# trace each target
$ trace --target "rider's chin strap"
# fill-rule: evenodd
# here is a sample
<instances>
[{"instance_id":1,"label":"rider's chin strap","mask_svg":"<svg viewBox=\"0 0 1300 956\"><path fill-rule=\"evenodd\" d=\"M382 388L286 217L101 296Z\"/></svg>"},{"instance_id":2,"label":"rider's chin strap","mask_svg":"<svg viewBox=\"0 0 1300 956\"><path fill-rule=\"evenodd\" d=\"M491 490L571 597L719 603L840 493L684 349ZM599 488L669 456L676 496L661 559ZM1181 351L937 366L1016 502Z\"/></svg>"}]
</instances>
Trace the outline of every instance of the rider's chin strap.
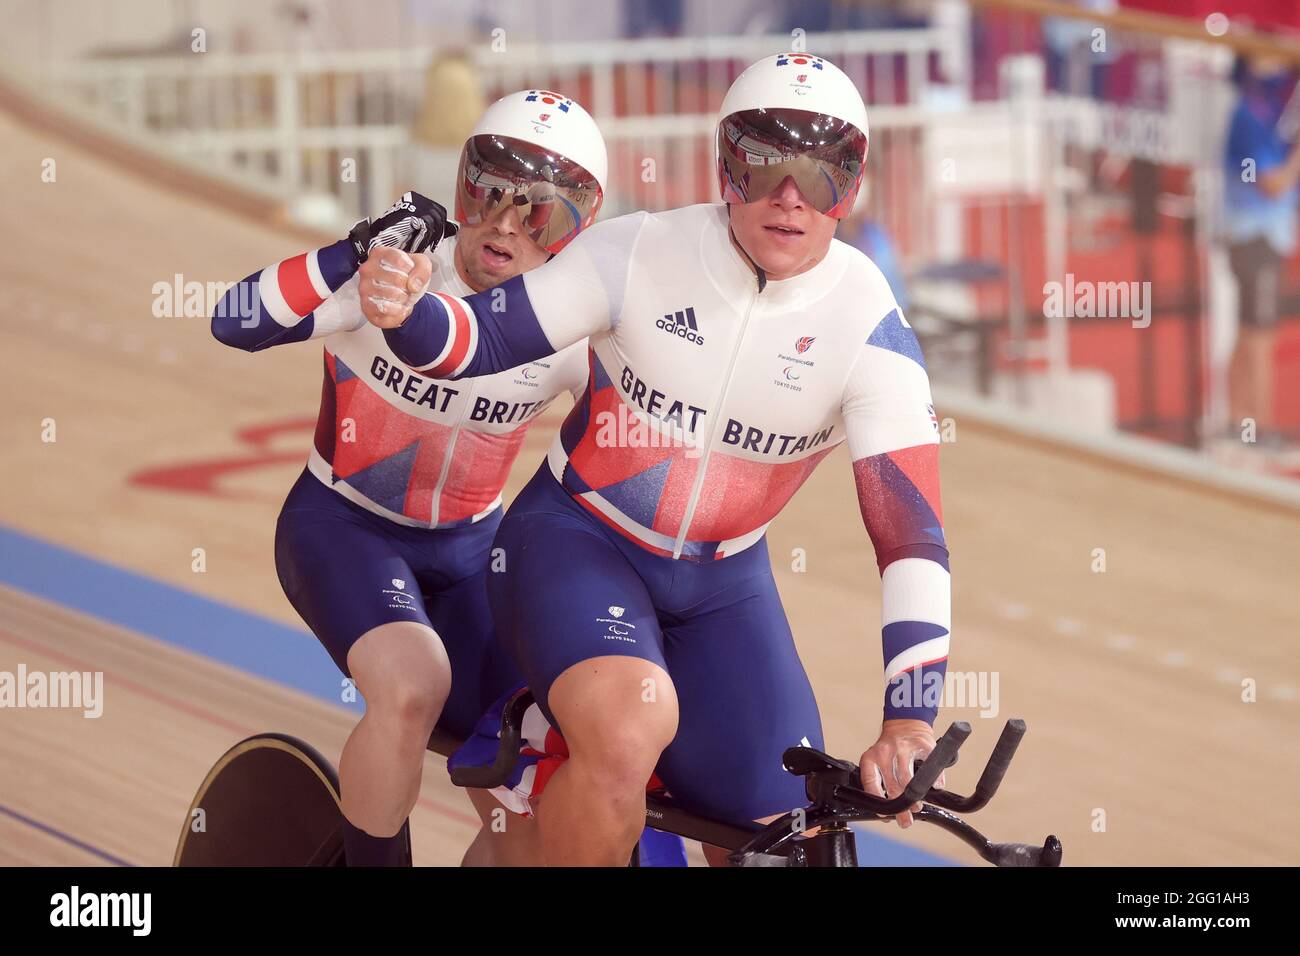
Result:
<instances>
[{"instance_id":1,"label":"rider's chin strap","mask_svg":"<svg viewBox=\"0 0 1300 956\"><path fill-rule=\"evenodd\" d=\"M728 202L727 206L729 225L729 237L738 250L739 249L756 273L759 295L763 292L767 283L767 279L766 274L762 267L755 262L735 236L730 224L731 212L731 204Z\"/></svg>"}]
</instances>

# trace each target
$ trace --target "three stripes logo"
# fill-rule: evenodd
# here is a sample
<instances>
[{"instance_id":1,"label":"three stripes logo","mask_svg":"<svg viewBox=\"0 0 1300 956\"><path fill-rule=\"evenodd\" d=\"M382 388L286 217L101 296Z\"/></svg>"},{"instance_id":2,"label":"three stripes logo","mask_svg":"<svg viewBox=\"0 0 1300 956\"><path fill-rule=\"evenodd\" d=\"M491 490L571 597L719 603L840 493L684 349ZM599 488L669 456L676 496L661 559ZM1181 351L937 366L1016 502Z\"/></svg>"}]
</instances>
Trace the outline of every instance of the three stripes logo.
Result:
<instances>
[{"instance_id":1,"label":"three stripes logo","mask_svg":"<svg viewBox=\"0 0 1300 956\"><path fill-rule=\"evenodd\" d=\"M684 311L680 310L666 315L655 323L657 327L697 345L703 345L705 339L699 334L696 318L693 307L687 307Z\"/></svg>"}]
</instances>

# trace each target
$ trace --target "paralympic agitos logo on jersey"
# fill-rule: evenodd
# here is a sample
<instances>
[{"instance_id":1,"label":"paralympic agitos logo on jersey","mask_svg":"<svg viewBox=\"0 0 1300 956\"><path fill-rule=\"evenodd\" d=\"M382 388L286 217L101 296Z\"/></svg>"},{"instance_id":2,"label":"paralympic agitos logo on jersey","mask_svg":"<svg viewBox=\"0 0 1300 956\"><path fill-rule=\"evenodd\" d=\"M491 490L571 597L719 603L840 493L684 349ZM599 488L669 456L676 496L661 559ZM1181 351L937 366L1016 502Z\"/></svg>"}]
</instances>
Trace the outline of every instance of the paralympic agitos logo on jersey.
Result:
<instances>
[{"instance_id":1,"label":"paralympic agitos logo on jersey","mask_svg":"<svg viewBox=\"0 0 1300 956\"><path fill-rule=\"evenodd\" d=\"M693 307L687 307L684 311L680 310L673 313L666 314L656 322L656 327L675 335L695 344L703 346L704 341L703 336L698 333L698 327Z\"/></svg>"}]
</instances>

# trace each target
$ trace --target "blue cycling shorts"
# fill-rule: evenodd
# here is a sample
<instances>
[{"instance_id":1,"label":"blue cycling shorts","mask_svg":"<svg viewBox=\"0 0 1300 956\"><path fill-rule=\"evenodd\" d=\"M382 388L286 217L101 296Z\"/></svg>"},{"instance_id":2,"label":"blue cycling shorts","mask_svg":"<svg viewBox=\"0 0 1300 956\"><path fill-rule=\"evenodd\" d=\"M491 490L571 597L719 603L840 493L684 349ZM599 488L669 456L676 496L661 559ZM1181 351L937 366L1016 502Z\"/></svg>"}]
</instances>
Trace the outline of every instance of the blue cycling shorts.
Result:
<instances>
[{"instance_id":1,"label":"blue cycling shorts","mask_svg":"<svg viewBox=\"0 0 1300 956\"><path fill-rule=\"evenodd\" d=\"M562 672L585 659L613 655L633 656L653 662L670 674L679 702L679 729L655 770L671 794L688 810L726 820L753 820L807 804L802 781L782 769L783 750L802 744L824 748L819 713L772 576L765 540L724 559L701 564L654 555L614 531L573 501L544 463L506 512L493 544L503 552L504 570L488 574L488 594L499 639L512 653L545 716L563 733L547 704L548 689Z\"/></svg>"},{"instance_id":2,"label":"blue cycling shorts","mask_svg":"<svg viewBox=\"0 0 1300 956\"><path fill-rule=\"evenodd\" d=\"M434 629L446 647L452 670L452 687L437 727L461 738L468 736L481 715L495 700L521 682L516 666L494 639L485 586L493 536L501 519L501 509L476 523L449 529L420 529L394 523L344 498L305 469L286 498L277 525L275 544L276 567L284 593L344 674L350 676L346 656L356 640L374 627L394 621L415 621Z\"/></svg>"}]
</instances>

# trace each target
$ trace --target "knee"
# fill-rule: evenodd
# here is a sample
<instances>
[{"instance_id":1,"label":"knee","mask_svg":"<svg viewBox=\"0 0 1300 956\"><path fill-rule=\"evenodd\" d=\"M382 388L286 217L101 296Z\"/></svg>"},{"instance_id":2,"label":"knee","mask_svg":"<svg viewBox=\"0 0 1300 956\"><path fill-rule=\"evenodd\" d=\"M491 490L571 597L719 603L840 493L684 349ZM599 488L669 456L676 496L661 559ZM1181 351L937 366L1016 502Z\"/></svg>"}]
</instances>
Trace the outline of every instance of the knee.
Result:
<instances>
[{"instance_id":1,"label":"knee","mask_svg":"<svg viewBox=\"0 0 1300 956\"><path fill-rule=\"evenodd\" d=\"M436 634L426 627L413 626L402 633L389 633L386 640L372 642L360 653L349 654L349 667L370 713L385 721L397 724L403 732L428 735L440 715L450 690L451 673L445 650Z\"/></svg>"},{"instance_id":2,"label":"knee","mask_svg":"<svg viewBox=\"0 0 1300 956\"><path fill-rule=\"evenodd\" d=\"M397 722L405 729L428 735L440 715L448 694L449 684L444 675L432 673L405 673L390 676L379 684L373 693L365 693L368 709L373 708L384 716Z\"/></svg>"},{"instance_id":3,"label":"knee","mask_svg":"<svg viewBox=\"0 0 1300 956\"><path fill-rule=\"evenodd\" d=\"M647 707L606 717L597 713L589 729L574 739L567 739L571 759L578 763L600 791L615 800L639 798L663 751L673 739L677 725L676 710L663 707Z\"/></svg>"},{"instance_id":4,"label":"knee","mask_svg":"<svg viewBox=\"0 0 1300 956\"><path fill-rule=\"evenodd\" d=\"M655 664L632 657L611 656L585 660L563 672L550 686L546 699L568 746L569 758L578 772L607 799L634 800L641 794L662 753L677 733L678 707L675 689L667 673ZM653 686L655 693L647 695L647 686Z\"/></svg>"}]
</instances>

